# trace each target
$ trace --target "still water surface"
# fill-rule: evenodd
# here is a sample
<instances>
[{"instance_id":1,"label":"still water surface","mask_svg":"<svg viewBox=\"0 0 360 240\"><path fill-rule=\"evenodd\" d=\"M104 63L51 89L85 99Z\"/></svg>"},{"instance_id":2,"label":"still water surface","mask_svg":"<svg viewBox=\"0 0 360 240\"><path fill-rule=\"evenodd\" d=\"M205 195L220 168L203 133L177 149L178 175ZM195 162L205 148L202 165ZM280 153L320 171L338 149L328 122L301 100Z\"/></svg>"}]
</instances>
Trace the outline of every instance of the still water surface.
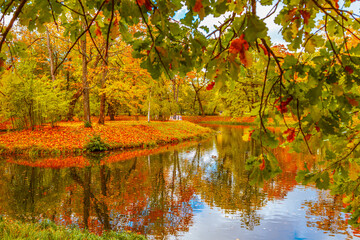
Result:
<instances>
[{"instance_id":1,"label":"still water surface","mask_svg":"<svg viewBox=\"0 0 360 240\"><path fill-rule=\"evenodd\" d=\"M306 187L297 184L295 180L296 171L302 168L305 161L311 166L315 164L314 160L303 154L289 154L283 149L276 150L283 172L275 179L267 182L261 187L251 186L245 167L245 159L252 154L258 154L259 149L254 142L246 142L242 141L243 129L238 127L223 127L216 128L220 133L206 141L198 143L186 143L176 146L159 148L159 149L63 158L35 159L8 158L0 161L0 214L27 221L40 221L48 218L63 226L85 228L100 235L106 229L132 231L144 234L150 239L228 240L243 239L356 239L359 235L358 231L347 225L347 217L342 211L342 199L329 195L327 191L320 191L310 186Z\"/></svg>"}]
</instances>

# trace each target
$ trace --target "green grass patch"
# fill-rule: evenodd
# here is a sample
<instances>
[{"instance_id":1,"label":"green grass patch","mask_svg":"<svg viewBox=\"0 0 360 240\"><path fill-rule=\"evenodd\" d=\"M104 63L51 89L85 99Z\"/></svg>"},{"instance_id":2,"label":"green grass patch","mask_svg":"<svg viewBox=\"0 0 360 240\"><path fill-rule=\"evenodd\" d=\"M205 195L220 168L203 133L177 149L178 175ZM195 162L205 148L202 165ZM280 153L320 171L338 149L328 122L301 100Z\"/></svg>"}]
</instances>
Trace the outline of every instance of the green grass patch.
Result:
<instances>
[{"instance_id":1,"label":"green grass patch","mask_svg":"<svg viewBox=\"0 0 360 240\"><path fill-rule=\"evenodd\" d=\"M124 232L116 232L112 231L106 232L101 236L96 235L88 232L89 231L78 229L79 228L68 229L62 226L58 226L54 223L48 220L46 220L40 223L24 223L17 221L13 221L2 218L0 218L0 239L5 240L21 239L34 240L40 240L44 239L49 240L49 239L54 240L79 240L83 239L92 240L108 240L112 239L129 240L143 240L147 239L144 236L136 234Z\"/></svg>"},{"instance_id":2,"label":"green grass patch","mask_svg":"<svg viewBox=\"0 0 360 240\"><path fill-rule=\"evenodd\" d=\"M254 126L258 124L254 122L237 122L221 121L203 121L201 122L200 123L200 124L204 124L221 125L233 125L250 126Z\"/></svg>"}]
</instances>

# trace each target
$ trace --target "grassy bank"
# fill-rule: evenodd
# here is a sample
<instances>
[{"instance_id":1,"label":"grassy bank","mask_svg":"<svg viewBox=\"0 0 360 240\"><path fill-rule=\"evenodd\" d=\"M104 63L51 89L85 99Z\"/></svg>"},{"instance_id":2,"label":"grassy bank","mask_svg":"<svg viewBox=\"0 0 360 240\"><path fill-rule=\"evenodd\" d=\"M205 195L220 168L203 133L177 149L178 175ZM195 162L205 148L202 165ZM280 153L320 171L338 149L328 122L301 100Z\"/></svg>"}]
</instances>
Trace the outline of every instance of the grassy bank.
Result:
<instances>
[{"instance_id":1,"label":"grassy bank","mask_svg":"<svg viewBox=\"0 0 360 240\"><path fill-rule=\"evenodd\" d=\"M160 145L194 139L208 135L212 131L208 128L202 127L193 123L185 121L153 122L148 123L142 120L140 121L118 121L108 122L104 125L94 124L93 128L85 128L83 122L62 122L56 127L44 126L40 127L35 130L27 130L8 132L0 134L0 154L21 154L25 153L32 154L36 153L47 154L75 153L79 153L83 152L90 141L95 136L100 136L101 140L106 143L108 150L117 149L140 148L153 147Z\"/></svg>"},{"instance_id":2,"label":"grassy bank","mask_svg":"<svg viewBox=\"0 0 360 240\"><path fill-rule=\"evenodd\" d=\"M183 119L194 123L203 123L221 125L243 125L245 124L250 125L254 124L255 117L250 116L248 117L238 117L236 118L224 116L184 116Z\"/></svg>"},{"instance_id":3,"label":"grassy bank","mask_svg":"<svg viewBox=\"0 0 360 240\"><path fill-rule=\"evenodd\" d=\"M255 116L242 117L232 118L234 117L214 116L185 116L187 117L183 117L183 119L197 124L203 124L206 126L207 124L212 125L229 125L248 126L255 126L259 125L259 122L255 122L256 118ZM275 123L271 118L267 119L266 126L276 127L281 126L285 126L285 124L282 120L277 123ZM286 124L291 124L296 123L296 120L291 117L286 116L284 120L288 123Z\"/></svg>"},{"instance_id":4,"label":"grassy bank","mask_svg":"<svg viewBox=\"0 0 360 240\"><path fill-rule=\"evenodd\" d=\"M144 236L130 233L119 233L111 231L110 232L106 232L101 236L96 235L84 230L81 230L77 228L71 229L67 229L62 226L58 226L54 223L49 221L45 221L41 223L24 223L16 221L7 220L0 218L0 239L5 240L21 239L36 240L46 240L50 239L55 240L63 240L65 239L70 240L74 239L101 240L113 239L128 240L142 240L146 239Z\"/></svg>"}]
</instances>

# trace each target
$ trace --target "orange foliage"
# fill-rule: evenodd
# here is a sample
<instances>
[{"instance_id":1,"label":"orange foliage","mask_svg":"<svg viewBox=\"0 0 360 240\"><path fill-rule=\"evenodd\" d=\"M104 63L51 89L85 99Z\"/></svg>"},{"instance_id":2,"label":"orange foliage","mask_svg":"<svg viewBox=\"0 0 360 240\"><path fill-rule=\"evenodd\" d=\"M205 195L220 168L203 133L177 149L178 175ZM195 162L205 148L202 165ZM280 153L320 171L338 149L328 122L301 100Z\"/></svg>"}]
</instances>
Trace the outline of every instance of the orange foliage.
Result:
<instances>
[{"instance_id":1,"label":"orange foliage","mask_svg":"<svg viewBox=\"0 0 360 240\"><path fill-rule=\"evenodd\" d=\"M240 60L242 64L246 67L250 66L251 65L251 61L250 57L247 53L249 46L248 42L244 39L245 35L243 34L238 38L233 40L231 43L229 50L230 53L236 56L239 55Z\"/></svg>"}]
</instances>

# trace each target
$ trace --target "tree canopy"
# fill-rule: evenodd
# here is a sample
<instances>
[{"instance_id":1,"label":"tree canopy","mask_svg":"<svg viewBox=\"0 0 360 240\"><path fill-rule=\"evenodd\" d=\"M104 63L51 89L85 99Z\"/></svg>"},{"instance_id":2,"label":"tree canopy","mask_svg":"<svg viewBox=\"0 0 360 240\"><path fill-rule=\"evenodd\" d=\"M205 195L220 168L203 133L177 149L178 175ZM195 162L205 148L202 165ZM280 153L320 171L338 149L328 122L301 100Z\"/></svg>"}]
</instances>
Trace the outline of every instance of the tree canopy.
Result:
<instances>
[{"instance_id":1,"label":"tree canopy","mask_svg":"<svg viewBox=\"0 0 360 240\"><path fill-rule=\"evenodd\" d=\"M12 94L12 89L19 88L6 71L13 71L16 60L20 66L18 72L29 80L20 87L25 92L41 86L38 79L31 76L38 67L27 63L23 54L31 55L26 38L18 40L17 24L39 34L55 30L62 33L47 43L43 42L44 62L50 63L47 75L53 79L53 86L49 87L49 91L32 92L32 103L25 103L28 108L42 108L41 112L57 114L58 109L49 105L47 109L37 102L42 96L51 101L65 97L57 93L58 86L56 75L70 67L78 69L61 84L74 89L72 98L68 98L70 102L77 99L76 86L81 85L84 100L84 115L90 115L89 99L86 94L95 78L101 78L96 90L101 97L100 112L105 110L105 95L111 97L122 92L115 92L118 87L129 89L136 85L142 86L146 83L147 91L133 91L129 99L134 100L142 97L136 109L144 108L146 101L151 101L151 91L160 95L157 105L162 106L165 97L157 87L159 82L152 82L147 74L138 71L126 76L134 81L115 82L117 75L107 82L108 77L114 75L114 70L124 75L128 63L121 59L120 40L132 46L132 57L141 59L140 66L148 71L153 79L164 81L175 89L179 87L176 77L186 81L191 71L198 74L189 81L193 85L200 108L202 97L199 90L217 91L226 86L230 93L242 89L241 94L249 96L237 105L243 105L244 101L251 105L247 110L258 117L258 128L248 134L262 144L262 154L249 160L248 167L254 178L269 177L278 170L270 148L291 145L294 151L302 151L303 147L313 154L320 155L323 160L316 171L299 171L298 180L307 183L314 182L318 188L330 188L333 193L345 195L346 210L353 213L351 223L358 224L360 213L359 182L360 160L357 148L360 144L359 133L360 128L358 114L359 109L360 59L360 16L350 8L359 3L355 0L213 0L71 0L33 0L6 0L0 5L1 13L0 67L4 73L0 86L12 83L2 95ZM286 49L273 42L265 22L270 17L276 15L274 23L281 25L281 35L287 43ZM287 140L281 143L276 136L267 126L269 119L276 123L281 121L287 126L283 133ZM208 17L219 18L219 23L211 29L202 23ZM271 10L263 15L256 10L261 6L272 6ZM167 108L171 109L174 102L182 102L174 90L174 98ZM127 103L110 100L109 106ZM82 83L70 79L82 75ZM174 18L180 11L184 13L184 18ZM12 101L12 105L25 104L20 101ZM54 42L65 38L61 45ZM225 97L232 103L232 95ZM243 111L231 110L237 115ZM131 64L138 64L135 59ZM295 122L288 122L291 117Z\"/></svg>"}]
</instances>

